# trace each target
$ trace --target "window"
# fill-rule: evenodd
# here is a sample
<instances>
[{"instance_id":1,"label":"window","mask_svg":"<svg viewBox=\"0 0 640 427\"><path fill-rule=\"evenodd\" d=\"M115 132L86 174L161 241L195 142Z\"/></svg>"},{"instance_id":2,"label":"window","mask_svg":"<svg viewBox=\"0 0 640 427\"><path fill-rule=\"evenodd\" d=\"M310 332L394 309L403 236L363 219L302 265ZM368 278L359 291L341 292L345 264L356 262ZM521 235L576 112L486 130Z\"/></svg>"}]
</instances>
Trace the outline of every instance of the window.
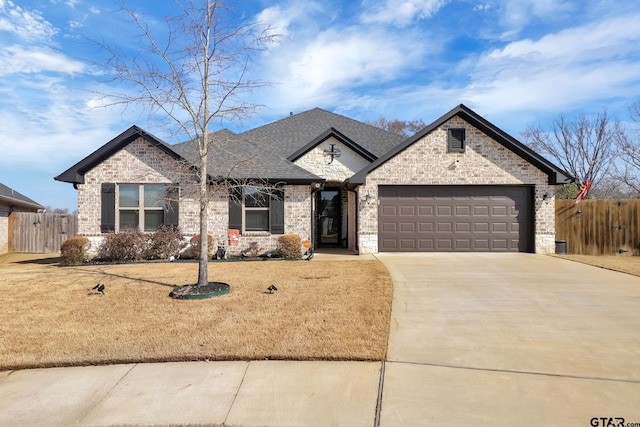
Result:
<instances>
[{"instance_id":1,"label":"window","mask_svg":"<svg viewBox=\"0 0 640 427\"><path fill-rule=\"evenodd\" d=\"M448 141L447 148L448 152L465 152L465 129L463 128L461 129L448 129Z\"/></svg>"},{"instance_id":2,"label":"window","mask_svg":"<svg viewBox=\"0 0 640 427\"><path fill-rule=\"evenodd\" d=\"M127 228L136 228L146 232L153 232L162 224L178 226L178 200L179 190L176 184L169 185L161 184L125 184L103 183L101 187L101 232L103 233L123 230Z\"/></svg>"},{"instance_id":3,"label":"window","mask_svg":"<svg viewBox=\"0 0 640 427\"><path fill-rule=\"evenodd\" d=\"M229 198L229 229L238 229L241 233L262 231L274 234L284 234L284 191L280 188L272 188L248 186L231 190Z\"/></svg>"},{"instance_id":4,"label":"window","mask_svg":"<svg viewBox=\"0 0 640 427\"><path fill-rule=\"evenodd\" d=\"M118 186L119 193L118 197L119 219L119 229L122 230L128 228L138 228L143 231L148 232L155 231L158 227L164 223L164 185L155 185L151 184L143 185L132 185L127 184Z\"/></svg>"},{"instance_id":5,"label":"window","mask_svg":"<svg viewBox=\"0 0 640 427\"><path fill-rule=\"evenodd\" d=\"M269 231L269 208L270 196L267 188L253 187L244 187L244 206L245 210L244 214L245 220L245 231Z\"/></svg>"}]
</instances>

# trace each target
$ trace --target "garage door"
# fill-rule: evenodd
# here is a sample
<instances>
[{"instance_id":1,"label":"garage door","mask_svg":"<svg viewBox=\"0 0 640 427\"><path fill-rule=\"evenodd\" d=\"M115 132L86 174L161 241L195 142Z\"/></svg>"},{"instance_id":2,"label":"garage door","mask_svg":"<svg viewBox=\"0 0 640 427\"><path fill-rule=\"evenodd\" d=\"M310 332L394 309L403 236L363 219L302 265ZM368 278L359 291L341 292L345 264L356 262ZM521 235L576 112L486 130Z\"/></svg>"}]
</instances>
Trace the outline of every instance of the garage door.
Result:
<instances>
[{"instance_id":1,"label":"garage door","mask_svg":"<svg viewBox=\"0 0 640 427\"><path fill-rule=\"evenodd\" d=\"M519 186L380 186L379 191L379 250L383 252L463 251L510 252L528 252L532 250L533 223L531 205L531 187Z\"/></svg>"}]
</instances>

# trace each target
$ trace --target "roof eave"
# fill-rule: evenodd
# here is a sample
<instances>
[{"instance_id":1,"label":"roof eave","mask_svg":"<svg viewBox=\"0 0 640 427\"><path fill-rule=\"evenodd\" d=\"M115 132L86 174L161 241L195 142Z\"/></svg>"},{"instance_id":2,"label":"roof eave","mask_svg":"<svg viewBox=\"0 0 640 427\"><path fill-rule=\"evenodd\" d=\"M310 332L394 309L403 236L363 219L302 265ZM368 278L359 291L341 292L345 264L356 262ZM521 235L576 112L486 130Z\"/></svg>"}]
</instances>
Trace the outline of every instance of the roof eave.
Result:
<instances>
[{"instance_id":1,"label":"roof eave","mask_svg":"<svg viewBox=\"0 0 640 427\"><path fill-rule=\"evenodd\" d=\"M493 139L538 168L548 175L550 185L560 185L575 182L576 178L551 163L511 136L464 105L460 104L403 142L347 180L347 185L356 187L365 184L367 175L392 158L412 145L417 141L433 131L457 115L489 136Z\"/></svg>"},{"instance_id":2,"label":"roof eave","mask_svg":"<svg viewBox=\"0 0 640 427\"><path fill-rule=\"evenodd\" d=\"M0 201L5 202L6 204L23 207L37 209L44 209L45 207L39 204L34 202L30 202L18 199L0 195Z\"/></svg>"},{"instance_id":3,"label":"roof eave","mask_svg":"<svg viewBox=\"0 0 640 427\"><path fill-rule=\"evenodd\" d=\"M90 154L67 170L53 179L74 184L84 184L84 175L100 163L107 159L138 138L142 137L149 142L173 158L179 161L187 161L183 157L170 148L170 146L160 139L135 125L133 125L122 133Z\"/></svg>"}]
</instances>

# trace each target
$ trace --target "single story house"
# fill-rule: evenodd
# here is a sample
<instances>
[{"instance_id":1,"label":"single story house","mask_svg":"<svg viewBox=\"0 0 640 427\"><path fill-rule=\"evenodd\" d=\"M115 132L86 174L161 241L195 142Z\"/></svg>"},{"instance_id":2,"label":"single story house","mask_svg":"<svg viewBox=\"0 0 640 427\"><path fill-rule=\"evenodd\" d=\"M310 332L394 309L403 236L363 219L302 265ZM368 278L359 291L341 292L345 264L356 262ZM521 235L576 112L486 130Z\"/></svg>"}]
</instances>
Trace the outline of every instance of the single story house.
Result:
<instances>
[{"instance_id":1,"label":"single story house","mask_svg":"<svg viewBox=\"0 0 640 427\"><path fill-rule=\"evenodd\" d=\"M0 184L0 253L5 253L9 251L9 234L11 230L9 230L9 215L13 212L37 212L42 209L44 209L44 207L31 199L1 183Z\"/></svg>"},{"instance_id":2,"label":"single story house","mask_svg":"<svg viewBox=\"0 0 640 427\"><path fill-rule=\"evenodd\" d=\"M238 251L257 245L264 250L275 248L278 235L293 233L312 241L315 248L346 247L361 254L403 251L513 251L547 253L555 250L555 212L553 186L573 182L574 178L464 105L459 105L408 139L317 107L238 134L225 129L211 134L214 141L208 160L209 213L208 226L213 239L226 240L230 229L239 231ZM73 184L78 192L78 232L97 242L106 233L132 226L151 232L161 223L178 225L186 236L198 234L199 201L194 170L196 156L195 141L170 145L134 125L54 179Z\"/></svg>"}]
</instances>

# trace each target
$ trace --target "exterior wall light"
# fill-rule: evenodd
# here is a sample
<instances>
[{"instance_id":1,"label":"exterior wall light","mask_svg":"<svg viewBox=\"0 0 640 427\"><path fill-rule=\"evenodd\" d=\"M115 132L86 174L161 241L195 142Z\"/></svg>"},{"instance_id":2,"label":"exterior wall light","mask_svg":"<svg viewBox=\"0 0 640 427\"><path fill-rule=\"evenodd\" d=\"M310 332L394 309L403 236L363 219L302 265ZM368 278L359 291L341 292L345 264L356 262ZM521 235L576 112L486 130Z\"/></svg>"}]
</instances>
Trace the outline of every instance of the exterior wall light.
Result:
<instances>
[{"instance_id":1,"label":"exterior wall light","mask_svg":"<svg viewBox=\"0 0 640 427\"><path fill-rule=\"evenodd\" d=\"M552 194L548 192L545 192L543 195L543 201L548 201L552 198Z\"/></svg>"},{"instance_id":2,"label":"exterior wall light","mask_svg":"<svg viewBox=\"0 0 640 427\"><path fill-rule=\"evenodd\" d=\"M365 199L368 206L371 202L373 198L368 192L365 197Z\"/></svg>"}]
</instances>

